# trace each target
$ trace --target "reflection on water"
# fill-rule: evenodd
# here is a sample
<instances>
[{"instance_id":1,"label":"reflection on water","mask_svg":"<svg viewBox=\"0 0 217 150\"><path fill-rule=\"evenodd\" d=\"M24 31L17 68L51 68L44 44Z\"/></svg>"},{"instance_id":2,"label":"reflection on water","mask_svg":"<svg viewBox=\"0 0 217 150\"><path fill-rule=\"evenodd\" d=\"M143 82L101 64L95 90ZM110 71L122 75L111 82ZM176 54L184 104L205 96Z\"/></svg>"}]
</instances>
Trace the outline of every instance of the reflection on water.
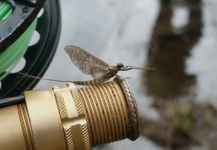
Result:
<instances>
[{"instance_id":1,"label":"reflection on water","mask_svg":"<svg viewBox=\"0 0 217 150\"><path fill-rule=\"evenodd\" d=\"M211 130L215 130L216 122L215 115L216 117L216 110L213 106L213 104L207 103L202 104L195 101L195 97L192 89L196 83L196 76L186 73L186 59L188 59L192 51L199 41L202 36L203 20L201 0L189 0L177 1L175 2L171 0L161 0L161 5L159 15L155 24L151 38L147 62L146 66L152 66L156 68L156 70L152 72L144 72L145 79L144 83L146 92L149 96L153 98L153 103L160 114L161 119L157 121L146 119L143 120L144 136L148 137L170 149L176 149L181 147L187 149L187 146L195 145L200 146L204 145L204 143L198 135L205 135L212 131L212 138L216 140L216 133ZM188 21L181 27L177 27L172 24L172 17L174 16L174 12L177 7L184 7L188 12ZM206 140L208 149L212 149L217 146L210 143L210 139ZM205 131L201 129L209 129ZM204 136L207 138L211 136Z\"/></svg>"},{"instance_id":2,"label":"reflection on water","mask_svg":"<svg viewBox=\"0 0 217 150\"><path fill-rule=\"evenodd\" d=\"M145 76L146 80L145 85L147 88L147 94L157 98L166 99L178 97L183 94L187 94L190 88L195 84L196 80L194 75L190 75L185 72L186 64L186 58L189 57L190 52L195 45L199 40L200 36L201 37L203 25L202 21L201 2L198 0L197 3L193 2L185 1L183 6L178 6L181 7L185 7L189 12L189 19L188 23L181 28L177 29L173 26L172 22L172 18L174 13L174 7L178 7L174 3L172 8L171 5L172 1L166 0L168 1L162 0L161 3L161 8L155 25L153 31L151 39L148 57L148 66L152 66L156 68L156 70L152 72L146 72Z\"/></svg>"}]
</instances>

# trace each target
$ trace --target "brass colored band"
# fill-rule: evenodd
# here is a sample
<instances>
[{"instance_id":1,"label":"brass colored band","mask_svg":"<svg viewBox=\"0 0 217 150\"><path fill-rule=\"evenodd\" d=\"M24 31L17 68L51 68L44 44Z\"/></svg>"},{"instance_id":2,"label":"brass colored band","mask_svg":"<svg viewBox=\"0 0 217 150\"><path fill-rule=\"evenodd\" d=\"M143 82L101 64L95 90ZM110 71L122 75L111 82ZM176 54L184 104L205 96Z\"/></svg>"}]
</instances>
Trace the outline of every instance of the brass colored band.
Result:
<instances>
[{"instance_id":1,"label":"brass colored band","mask_svg":"<svg viewBox=\"0 0 217 150\"><path fill-rule=\"evenodd\" d=\"M63 130L62 125L55 100L53 93L51 90L35 90L37 91L33 91L25 92L26 104L29 116L31 123L33 134L34 139L35 149L40 150L64 150L66 149L64 133Z\"/></svg>"},{"instance_id":2,"label":"brass colored band","mask_svg":"<svg viewBox=\"0 0 217 150\"><path fill-rule=\"evenodd\" d=\"M53 89L57 104L60 114L64 130L65 135L67 142L67 149L70 150L89 150L90 148L89 135L88 136L87 122L85 116L83 105L77 92L77 90L74 84L68 84L67 87L63 88L55 87Z\"/></svg>"},{"instance_id":3,"label":"brass colored band","mask_svg":"<svg viewBox=\"0 0 217 150\"><path fill-rule=\"evenodd\" d=\"M33 134L31 124L29 118L30 120L28 113L27 108L24 102L23 104L21 104L17 105L19 117L20 119L20 123L22 128L23 134L24 137L27 150L33 150L37 149L35 147Z\"/></svg>"}]
</instances>

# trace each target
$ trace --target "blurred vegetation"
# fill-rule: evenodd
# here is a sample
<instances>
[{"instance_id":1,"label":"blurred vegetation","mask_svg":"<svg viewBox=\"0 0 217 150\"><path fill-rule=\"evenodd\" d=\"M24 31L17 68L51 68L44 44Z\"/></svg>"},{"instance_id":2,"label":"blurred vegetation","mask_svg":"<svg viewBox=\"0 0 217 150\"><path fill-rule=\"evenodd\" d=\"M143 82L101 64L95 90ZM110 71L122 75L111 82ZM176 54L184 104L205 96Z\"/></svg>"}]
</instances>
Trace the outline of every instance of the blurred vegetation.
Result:
<instances>
[{"instance_id":1,"label":"blurred vegetation","mask_svg":"<svg viewBox=\"0 0 217 150\"><path fill-rule=\"evenodd\" d=\"M192 145L200 145L204 144L204 141L208 140L207 133L210 137L211 135L210 131L214 130L217 124L217 110L212 104L208 103L197 103L192 101L188 103L176 103L166 102L160 109L161 115L161 119L156 121L157 120L152 120L147 118L143 118L142 123L143 135L151 139L157 143L166 147L173 149L180 149L185 148ZM198 136L202 134L204 136Z\"/></svg>"}]
</instances>

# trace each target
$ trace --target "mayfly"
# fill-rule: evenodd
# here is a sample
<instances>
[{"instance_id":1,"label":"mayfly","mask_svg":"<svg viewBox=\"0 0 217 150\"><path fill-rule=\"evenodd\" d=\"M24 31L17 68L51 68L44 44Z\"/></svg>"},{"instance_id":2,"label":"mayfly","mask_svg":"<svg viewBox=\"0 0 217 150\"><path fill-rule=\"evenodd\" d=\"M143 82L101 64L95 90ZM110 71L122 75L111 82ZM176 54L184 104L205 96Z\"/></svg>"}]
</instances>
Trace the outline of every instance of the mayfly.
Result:
<instances>
[{"instance_id":1,"label":"mayfly","mask_svg":"<svg viewBox=\"0 0 217 150\"><path fill-rule=\"evenodd\" d=\"M65 81L50 79L41 78L34 76L22 73L23 74L28 77L32 78L43 79L52 81L63 82L71 82L78 85L92 85L102 83L108 80L113 77L117 76L118 77L117 73L120 71L127 71L133 69L139 69L143 70L143 68L136 67L132 66L125 66L121 63L117 63L117 65L116 66L112 66L108 64L102 60L94 56L83 49L79 47L71 45L67 46L65 48L66 53L70 56L72 62L85 74L91 75L94 79L93 80L83 81Z\"/></svg>"}]
</instances>

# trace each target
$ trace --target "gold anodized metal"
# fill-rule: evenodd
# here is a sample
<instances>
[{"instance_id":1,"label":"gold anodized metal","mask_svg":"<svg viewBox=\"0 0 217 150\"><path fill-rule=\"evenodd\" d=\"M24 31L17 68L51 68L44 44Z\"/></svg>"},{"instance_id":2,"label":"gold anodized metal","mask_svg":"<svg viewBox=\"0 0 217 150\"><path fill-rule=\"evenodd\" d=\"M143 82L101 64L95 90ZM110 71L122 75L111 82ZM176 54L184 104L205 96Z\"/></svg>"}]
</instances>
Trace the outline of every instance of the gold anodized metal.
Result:
<instances>
[{"instance_id":1,"label":"gold anodized metal","mask_svg":"<svg viewBox=\"0 0 217 150\"><path fill-rule=\"evenodd\" d=\"M119 78L117 81L108 82L90 86L78 90L86 112L86 117L88 121L89 133L92 147L94 146L116 141L127 138L134 140L139 136L138 114L136 104L128 85L124 79Z\"/></svg>"},{"instance_id":2,"label":"gold anodized metal","mask_svg":"<svg viewBox=\"0 0 217 150\"><path fill-rule=\"evenodd\" d=\"M55 87L51 90L37 90L25 92L25 103L5 107L0 109L0 150L90 150L91 147L127 138L134 140L138 137L139 133L138 115L136 103L127 83L124 79L119 78L118 80L80 88L78 90L73 83L69 84L65 87Z\"/></svg>"},{"instance_id":3,"label":"gold anodized metal","mask_svg":"<svg viewBox=\"0 0 217 150\"><path fill-rule=\"evenodd\" d=\"M25 143L25 139L23 133L22 127L20 123L20 117L19 119L18 109L16 105L8 107L1 109L0 110L0 149L3 150L28 150Z\"/></svg>"},{"instance_id":4,"label":"gold anodized metal","mask_svg":"<svg viewBox=\"0 0 217 150\"><path fill-rule=\"evenodd\" d=\"M55 87L53 89L57 104L60 114L66 139L67 146L68 150L89 150L90 148L89 136L88 134L87 123L83 106L80 100L80 98L77 92L77 90L74 84L67 84L67 87L63 88Z\"/></svg>"},{"instance_id":5,"label":"gold anodized metal","mask_svg":"<svg viewBox=\"0 0 217 150\"><path fill-rule=\"evenodd\" d=\"M62 128L62 124L61 119L59 115L57 106L56 104L54 95L52 90L34 90L36 91L31 91L25 92L26 104L29 115L30 121L31 119L31 124L34 137L35 149L40 150L62 150L66 149L64 133Z\"/></svg>"}]
</instances>

